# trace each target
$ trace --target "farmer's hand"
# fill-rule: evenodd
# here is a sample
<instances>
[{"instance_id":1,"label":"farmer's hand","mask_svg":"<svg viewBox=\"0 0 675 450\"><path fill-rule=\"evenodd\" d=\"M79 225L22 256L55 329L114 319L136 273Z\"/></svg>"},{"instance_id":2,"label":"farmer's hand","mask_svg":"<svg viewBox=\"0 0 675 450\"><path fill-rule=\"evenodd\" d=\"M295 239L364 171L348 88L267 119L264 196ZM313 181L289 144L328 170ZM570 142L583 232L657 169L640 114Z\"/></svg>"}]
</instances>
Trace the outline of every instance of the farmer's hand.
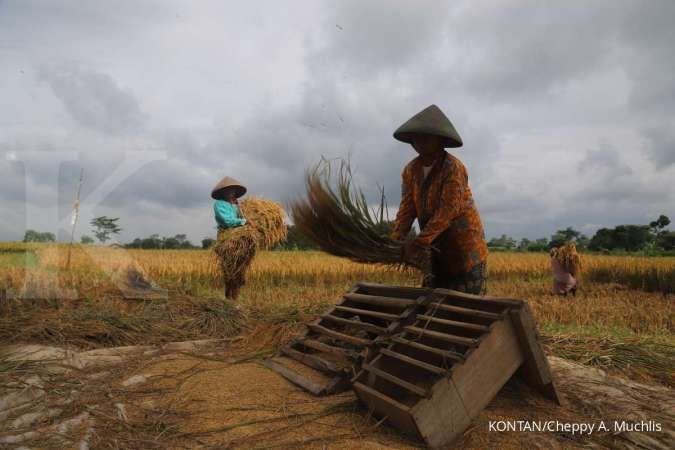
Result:
<instances>
[{"instance_id":1,"label":"farmer's hand","mask_svg":"<svg viewBox=\"0 0 675 450\"><path fill-rule=\"evenodd\" d=\"M413 240L409 240L404 243L402 250L402 260L406 262L414 262L419 260L425 250L425 248Z\"/></svg>"}]
</instances>

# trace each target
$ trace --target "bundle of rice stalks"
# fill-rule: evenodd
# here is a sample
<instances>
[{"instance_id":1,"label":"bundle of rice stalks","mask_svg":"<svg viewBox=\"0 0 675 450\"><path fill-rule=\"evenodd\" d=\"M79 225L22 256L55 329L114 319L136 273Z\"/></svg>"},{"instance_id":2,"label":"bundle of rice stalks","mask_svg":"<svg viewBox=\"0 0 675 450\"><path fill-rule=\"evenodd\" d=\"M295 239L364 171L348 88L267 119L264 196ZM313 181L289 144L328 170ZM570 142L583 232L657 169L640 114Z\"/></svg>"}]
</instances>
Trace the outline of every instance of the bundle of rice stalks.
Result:
<instances>
[{"instance_id":1,"label":"bundle of rice stalks","mask_svg":"<svg viewBox=\"0 0 675 450\"><path fill-rule=\"evenodd\" d=\"M294 223L298 230L326 252L338 256L346 257L357 262L402 265L401 257L402 243L392 239L383 232L386 228L382 222L372 219L364 194L356 188L352 193L352 174L348 163L343 161L337 174L336 191L331 186L331 168L329 162L323 161L307 174L306 180L307 196L292 203L291 210Z\"/></svg>"},{"instance_id":2,"label":"bundle of rice stalks","mask_svg":"<svg viewBox=\"0 0 675 450\"><path fill-rule=\"evenodd\" d=\"M219 230L217 240L213 247L218 262L223 273L225 285L240 280L242 286L243 285L245 273L252 262L256 252L257 243L256 238L256 234L251 228L244 226L234 228Z\"/></svg>"},{"instance_id":3,"label":"bundle of rice stalks","mask_svg":"<svg viewBox=\"0 0 675 450\"><path fill-rule=\"evenodd\" d=\"M287 236L287 228L284 219L284 211L280 204L272 201L254 197L249 197L240 203L240 210L247 221L248 229L256 234L256 241L259 248L268 249L280 242L285 240Z\"/></svg>"},{"instance_id":4,"label":"bundle of rice stalks","mask_svg":"<svg viewBox=\"0 0 675 450\"><path fill-rule=\"evenodd\" d=\"M572 276L577 277L581 272L581 260L580 256L577 252L575 244L569 240L563 246L552 249L552 257L556 259L566 271L570 273Z\"/></svg>"}]
</instances>

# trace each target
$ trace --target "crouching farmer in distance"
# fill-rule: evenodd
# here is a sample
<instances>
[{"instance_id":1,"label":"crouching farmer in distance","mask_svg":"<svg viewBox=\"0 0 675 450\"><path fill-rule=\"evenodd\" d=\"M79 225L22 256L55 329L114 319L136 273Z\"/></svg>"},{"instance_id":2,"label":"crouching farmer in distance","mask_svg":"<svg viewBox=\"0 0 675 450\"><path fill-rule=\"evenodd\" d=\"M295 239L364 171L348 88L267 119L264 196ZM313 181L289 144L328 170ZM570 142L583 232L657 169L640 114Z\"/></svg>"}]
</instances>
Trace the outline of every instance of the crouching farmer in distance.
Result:
<instances>
[{"instance_id":1,"label":"crouching farmer in distance","mask_svg":"<svg viewBox=\"0 0 675 450\"><path fill-rule=\"evenodd\" d=\"M238 181L230 177L225 177L213 188L211 196L215 201L213 206L215 219L218 229L218 237L214 249L218 257L224 275L225 297L234 300L238 298L240 289L245 282L245 271L248 266L244 267L232 247L232 240L237 238L229 232L234 228L240 227L246 224L246 220L242 215L238 205L238 199L246 193L246 188Z\"/></svg>"},{"instance_id":2,"label":"crouching farmer in distance","mask_svg":"<svg viewBox=\"0 0 675 450\"><path fill-rule=\"evenodd\" d=\"M402 175L402 195L391 238L398 240L406 239L413 222L417 218L421 233L415 238L404 242L402 260L411 262L418 267L425 266L423 283L425 287L451 289L479 295L486 295L487 273L486 265L488 253L481 220L470 190L466 168L457 158L445 151L445 147L460 147L464 144L451 122L437 106L432 105L411 118L394 132L394 138L410 144L419 155L405 166Z\"/></svg>"},{"instance_id":3,"label":"crouching farmer in distance","mask_svg":"<svg viewBox=\"0 0 675 450\"><path fill-rule=\"evenodd\" d=\"M569 293L575 295L578 288L581 271L581 259L573 242L568 242L560 247L554 247L550 250L551 266L553 281L552 293L565 296Z\"/></svg>"}]
</instances>

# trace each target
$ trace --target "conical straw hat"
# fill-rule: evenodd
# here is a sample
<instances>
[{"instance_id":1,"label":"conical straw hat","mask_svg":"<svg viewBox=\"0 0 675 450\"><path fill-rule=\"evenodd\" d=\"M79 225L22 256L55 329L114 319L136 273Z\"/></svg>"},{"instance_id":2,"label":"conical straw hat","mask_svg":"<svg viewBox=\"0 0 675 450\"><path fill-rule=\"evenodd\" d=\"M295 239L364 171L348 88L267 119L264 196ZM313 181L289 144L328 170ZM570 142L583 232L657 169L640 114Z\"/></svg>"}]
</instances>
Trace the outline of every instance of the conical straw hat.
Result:
<instances>
[{"instance_id":1,"label":"conical straw hat","mask_svg":"<svg viewBox=\"0 0 675 450\"><path fill-rule=\"evenodd\" d=\"M442 137L443 147L461 147L463 143L461 138L448 118L436 105L432 105L418 113L398 128L393 134L394 138L403 142L412 143L413 134L432 134Z\"/></svg>"},{"instance_id":2,"label":"conical straw hat","mask_svg":"<svg viewBox=\"0 0 675 450\"><path fill-rule=\"evenodd\" d=\"M225 199L225 192L229 189L233 189L236 197L239 198L245 194L247 190L245 186L234 178L225 176L220 182L219 181L216 185L212 190L211 197L215 199Z\"/></svg>"}]
</instances>

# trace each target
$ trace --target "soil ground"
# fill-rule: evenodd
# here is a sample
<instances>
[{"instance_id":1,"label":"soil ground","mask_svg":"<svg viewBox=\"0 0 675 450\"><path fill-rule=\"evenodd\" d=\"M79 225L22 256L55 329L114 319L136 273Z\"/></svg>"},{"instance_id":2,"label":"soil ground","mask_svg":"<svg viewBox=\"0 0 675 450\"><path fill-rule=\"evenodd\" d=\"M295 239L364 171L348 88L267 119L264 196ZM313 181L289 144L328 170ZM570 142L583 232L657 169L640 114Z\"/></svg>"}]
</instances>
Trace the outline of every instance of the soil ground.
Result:
<instances>
[{"instance_id":1,"label":"soil ground","mask_svg":"<svg viewBox=\"0 0 675 450\"><path fill-rule=\"evenodd\" d=\"M419 448L423 444L405 436L369 415L350 392L322 398L313 397L261 364L262 358L239 339L91 350L86 352L68 351L54 347L17 345L1 348L0 353L4 365L13 364L14 381L3 387L0 402L0 445L9 448L348 448ZM564 407L555 406L516 380L510 381L453 446L457 448L650 448L667 449L675 447L675 397L672 390L664 386L639 383L559 358L549 357L559 390L566 400ZM605 423L611 431L582 434L560 432L490 431L490 422L502 420L552 420L564 423ZM614 420L660 424L661 431L613 432Z\"/></svg>"}]
</instances>

